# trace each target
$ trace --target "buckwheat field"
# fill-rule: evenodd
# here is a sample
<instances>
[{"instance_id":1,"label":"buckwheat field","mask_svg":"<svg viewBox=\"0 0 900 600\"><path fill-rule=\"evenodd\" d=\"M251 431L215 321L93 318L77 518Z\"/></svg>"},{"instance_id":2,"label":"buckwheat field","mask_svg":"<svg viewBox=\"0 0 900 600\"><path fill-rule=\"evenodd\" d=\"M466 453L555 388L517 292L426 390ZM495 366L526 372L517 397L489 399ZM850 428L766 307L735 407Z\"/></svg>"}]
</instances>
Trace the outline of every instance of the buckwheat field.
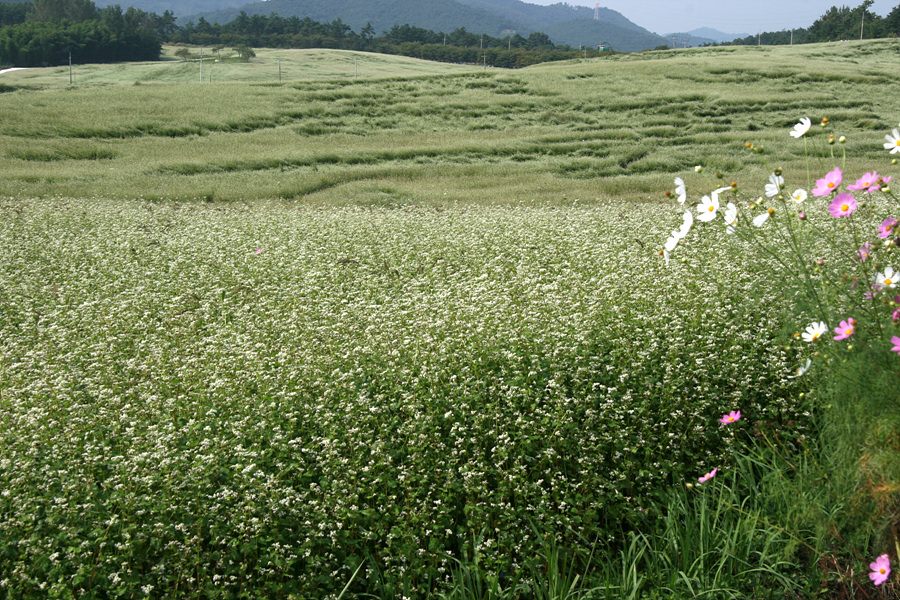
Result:
<instances>
[{"instance_id":1,"label":"buckwheat field","mask_svg":"<svg viewBox=\"0 0 900 600\"><path fill-rule=\"evenodd\" d=\"M0 94L20 122L0 124L0 166L5 171L0 213L0 598L326 598L349 597L553 597L541 578L553 570L547 548L564 548L575 565L591 565L593 553L613 558L674 513L668 496L714 468L733 469L729 457L754 439L773 440L784 452L802 454L812 433L814 378L795 376L803 354L783 316L794 307L794 290L765 276L775 265L750 253L737 254L724 226L682 242L677 260L665 261L658 251L683 210L662 194L686 165L714 163L707 176L689 181L694 190L716 188L717 163L725 182L764 181L770 165L744 149L746 117L716 124L732 157L717 155L706 103L719 92L715 80L678 109L696 132L682 139L639 104L596 114L599 135L576 123L572 99L538 91L550 77L573 84L594 65L577 63L523 70L519 101L496 105L493 129L477 126L486 116L460 117L459 133L410 132L398 112L357 132L300 130L294 121L267 121L258 127L161 133L128 124L96 123L86 134L84 113L49 116L67 97L84 103L82 91L37 87ZM509 74L413 78L405 102L390 109L408 114L420 94L437 106L453 93L509 93ZM787 76L776 84L803 88L794 105L776 107L756 133L775 146L773 159L800 165L783 128L825 92ZM637 82L647 68L687 78L697 60L716 61L698 52L597 63ZM846 98L851 133L883 127L898 114L879 101ZM242 86L229 111L270 110L300 88ZM495 596L460 593L460 567L473 564L489 575ZM150 86L96 88L124 107ZM151 119L199 119L181 99ZM767 538L746 536L747 564L768 552ZM628 161L614 157L653 143L652 130L670 141ZM746 429L718 426L719 416L740 408ZM621 566L605 597L624 597ZM31 113L49 137L35 141L27 128ZM347 85L394 90L397 78ZM875 65L897 46L873 41ZM751 589L760 581L736 576L729 589ZM441 139L451 149L444 153L416 153ZM528 122L526 98L542 111L540 122ZM197 92L166 83L152 94ZM284 160L272 161L280 140L290 138ZM425 112L408 127L438 127ZM405 155L371 154L378 144ZM99 150L99 154L66 154L65 148ZM556 128L563 138L540 148ZM104 128L122 136L91 137ZM746 87L768 95L757 79ZM237 156L215 154L227 145Z\"/></svg>"}]
</instances>

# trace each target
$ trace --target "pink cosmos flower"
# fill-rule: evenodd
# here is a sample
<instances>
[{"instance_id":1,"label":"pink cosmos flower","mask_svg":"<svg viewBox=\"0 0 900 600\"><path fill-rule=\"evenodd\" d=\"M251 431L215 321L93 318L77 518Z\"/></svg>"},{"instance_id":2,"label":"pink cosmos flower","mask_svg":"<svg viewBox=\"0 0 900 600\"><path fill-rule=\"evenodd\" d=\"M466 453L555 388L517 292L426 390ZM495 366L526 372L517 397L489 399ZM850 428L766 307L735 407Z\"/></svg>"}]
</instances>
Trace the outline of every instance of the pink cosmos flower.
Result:
<instances>
[{"instance_id":1,"label":"pink cosmos flower","mask_svg":"<svg viewBox=\"0 0 900 600\"><path fill-rule=\"evenodd\" d=\"M835 197L832 203L828 208L829 211L833 217L841 217L848 216L856 210L857 204L853 196L848 193L842 193Z\"/></svg>"},{"instance_id":2,"label":"pink cosmos flower","mask_svg":"<svg viewBox=\"0 0 900 600\"><path fill-rule=\"evenodd\" d=\"M842 172L840 168L836 168L830 172L823 178L816 181L816 186L812 191L813 195L818 197L828 195L836 191L842 180Z\"/></svg>"},{"instance_id":3,"label":"pink cosmos flower","mask_svg":"<svg viewBox=\"0 0 900 600\"><path fill-rule=\"evenodd\" d=\"M876 171L869 173L865 173L856 183L847 186L847 190L864 190L868 193L880 190L880 180Z\"/></svg>"},{"instance_id":4,"label":"pink cosmos flower","mask_svg":"<svg viewBox=\"0 0 900 600\"><path fill-rule=\"evenodd\" d=\"M706 474L698 478L699 483L704 483L715 476L717 472L717 468L714 468L713 470Z\"/></svg>"},{"instance_id":5,"label":"pink cosmos flower","mask_svg":"<svg viewBox=\"0 0 900 600\"><path fill-rule=\"evenodd\" d=\"M891 343L895 345L894 346L891 350L892 351L898 352L899 355L900 353L900 337L896 336L892 336Z\"/></svg>"},{"instance_id":6,"label":"pink cosmos flower","mask_svg":"<svg viewBox=\"0 0 900 600\"><path fill-rule=\"evenodd\" d=\"M263 251L262 248L259 248L255 250L255 254L258 254L262 252Z\"/></svg>"},{"instance_id":7,"label":"pink cosmos flower","mask_svg":"<svg viewBox=\"0 0 900 600\"><path fill-rule=\"evenodd\" d=\"M865 242L859 249L857 253L858 260L863 261L867 260L870 254L871 246L869 242Z\"/></svg>"},{"instance_id":8,"label":"pink cosmos flower","mask_svg":"<svg viewBox=\"0 0 900 600\"><path fill-rule=\"evenodd\" d=\"M741 419L741 415L740 411L732 411L727 414L722 416L718 421L723 424L727 424L735 422Z\"/></svg>"},{"instance_id":9,"label":"pink cosmos flower","mask_svg":"<svg viewBox=\"0 0 900 600\"><path fill-rule=\"evenodd\" d=\"M900 322L900 308L898 308L893 311L892 315L892 319L895 323L896 324L899 320Z\"/></svg>"},{"instance_id":10,"label":"pink cosmos flower","mask_svg":"<svg viewBox=\"0 0 900 600\"><path fill-rule=\"evenodd\" d=\"M840 322L839 326L833 330L837 334L833 339L838 341L849 338L854 333L856 321L853 319L848 319Z\"/></svg>"},{"instance_id":11,"label":"pink cosmos flower","mask_svg":"<svg viewBox=\"0 0 900 600\"><path fill-rule=\"evenodd\" d=\"M891 573L890 562L889 556L887 554L883 554L869 565L872 571L869 575L869 577L876 586L883 584L889 577Z\"/></svg>"},{"instance_id":12,"label":"pink cosmos flower","mask_svg":"<svg viewBox=\"0 0 900 600\"><path fill-rule=\"evenodd\" d=\"M889 218L884 220L878 228L878 237L882 238L886 238L890 236L895 228L898 224L898 220L893 218Z\"/></svg>"}]
</instances>

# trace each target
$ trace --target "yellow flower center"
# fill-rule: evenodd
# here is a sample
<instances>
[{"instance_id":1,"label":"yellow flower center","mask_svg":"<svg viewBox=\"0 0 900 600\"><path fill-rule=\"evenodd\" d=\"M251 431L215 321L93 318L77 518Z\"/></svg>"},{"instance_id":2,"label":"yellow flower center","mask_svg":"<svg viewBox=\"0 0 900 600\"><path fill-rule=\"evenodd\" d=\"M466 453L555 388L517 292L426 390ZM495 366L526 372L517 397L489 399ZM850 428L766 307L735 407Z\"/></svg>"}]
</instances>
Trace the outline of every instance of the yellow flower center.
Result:
<instances>
[{"instance_id":1,"label":"yellow flower center","mask_svg":"<svg viewBox=\"0 0 900 600\"><path fill-rule=\"evenodd\" d=\"M845 212L849 210L849 205L847 204L842 204L841 207L841 211Z\"/></svg>"},{"instance_id":2,"label":"yellow flower center","mask_svg":"<svg viewBox=\"0 0 900 600\"><path fill-rule=\"evenodd\" d=\"M851 328L847 328L844 333L846 334L844 335L849 335L853 333L853 329Z\"/></svg>"},{"instance_id":3,"label":"yellow flower center","mask_svg":"<svg viewBox=\"0 0 900 600\"><path fill-rule=\"evenodd\" d=\"M811 339L814 341L817 340L820 335L819 333L814 333L816 334L813 334Z\"/></svg>"},{"instance_id":4,"label":"yellow flower center","mask_svg":"<svg viewBox=\"0 0 900 600\"><path fill-rule=\"evenodd\" d=\"M880 574L884 575L886 573L886 569L884 568L880 568L879 571Z\"/></svg>"},{"instance_id":5,"label":"yellow flower center","mask_svg":"<svg viewBox=\"0 0 900 600\"><path fill-rule=\"evenodd\" d=\"M827 187L832 188L834 187L834 183L829 181L827 184Z\"/></svg>"},{"instance_id":6,"label":"yellow flower center","mask_svg":"<svg viewBox=\"0 0 900 600\"><path fill-rule=\"evenodd\" d=\"M891 278L886 278L884 282L886 286L887 285L891 285L893 283Z\"/></svg>"}]
</instances>

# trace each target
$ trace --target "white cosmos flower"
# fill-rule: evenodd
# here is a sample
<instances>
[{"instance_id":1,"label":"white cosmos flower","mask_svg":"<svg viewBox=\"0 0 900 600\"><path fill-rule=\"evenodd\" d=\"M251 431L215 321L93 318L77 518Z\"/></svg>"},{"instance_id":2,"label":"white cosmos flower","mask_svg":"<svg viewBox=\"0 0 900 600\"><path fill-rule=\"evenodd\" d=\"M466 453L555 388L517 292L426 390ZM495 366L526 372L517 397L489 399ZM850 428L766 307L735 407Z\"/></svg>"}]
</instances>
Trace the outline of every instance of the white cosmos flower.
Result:
<instances>
[{"instance_id":1,"label":"white cosmos flower","mask_svg":"<svg viewBox=\"0 0 900 600\"><path fill-rule=\"evenodd\" d=\"M769 183L765 187L765 192L767 197L773 197L777 195L780 191L781 187L784 183L784 179L780 176L773 173L769 179Z\"/></svg>"},{"instance_id":2,"label":"white cosmos flower","mask_svg":"<svg viewBox=\"0 0 900 600\"><path fill-rule=\"evenodd\" d=\"M876 275L876 281L880 286L888 288L894 288L900 278L900 273L895 273L892 267L888 266L883 272Z\"/></svg>"},{"instance_id":3,"label":"white cosmos flower","mask_svg":"<svg viewBox=\"0 0 900 600\"><path fill-rule=\"evenodd\" d=\"M733 189L729 186L724 186L726 187L722 187L715 190L711 193L712 197L716 199L718 202L718 195L727 191L731 191Z\"/></svg>"},{"instance_id":4,"label":"white cosmos flower","mask_svg":"<svg viewBox=\"0 0 900 600\"><path fill-rule=\"evenodd\" d=\"M698 214L697 219L704 222L712 221L716 216L716 214L720 207L718 196L714 193L712 199L708 196L703 196L700 204L698 207Z\"/></svg>"},{"instance_id":5,"label":"white cosmos flower","mask_svg":"<svg viewBox=\"0 0 900 600\"><path fill-rule=\"evenodd\" d=\"M724 219L727 226L725 231L729 234L735 234L735 227L738 222L738 213L737 208L734 203L728 203L725 210Z\"/></svg>"},{"instance_id":6,"label":"white cosmos flower","mask_svg":"<svg viewBox=\"0 0 900 600\"><path fill-rule=\"evenodd\" d=\"M677 199L680 204L684 204L686 200L687 196L684 182L680 177L676 177L674 181L676 185L675 193L679 195Z\"/></svg>"},{"instance_id":7,"label":"white cosmos flower","mask_svg":"<svg viewBox=\"0 0 900 600\"><path fill-rule=\"evenodd\" d=\"M792 195L793 200L798 203L804 202L808 196L805 190L801 188L794 191Z\"/></svg>"},{"instance_id":8,"label":"white cosmos flower","mask_svg":"<svg viewBox=\"0 0 900 600\"><path fill-rule=\"evenodd\" d=\"M667 239L664 245L664 250L667 252L672 252L678 243L681 238L676 236L673 232L673 235L668 238Z\"/></svg>"},{"instance_id":9,"label":"white cosmos flower","mask_svg":"<svg viewBox=\"0 0 900 600\"><path fill-rule=\"evenodd\" d=\"M885 135L886 142L884 144L884 149L889 150L891 154L900 153L900 132L896 128L892 130L893 135Z\"/></svg>"},{"instance_id":10,"label":"white cosmos flower","mask_svg":"<svg viewBox=\"0 0 900 600\"><path fill-rule=\"evenodd\" d=\"M790 134L792 137L799 138L806 134L809 130L811 126L811 121L808 117L803 117L794 127Z\"/></svg>"},{"instance_id":11,"label":"white cosmos flower","mask_svg":"<svg viewBox=\"0 0 900 600\"><path fill-rule=\"evenodd\" d=\"M753 225L756 227L761 227L768 219L771 214L767 211L762 213L753 219Z\"/></svg>"},{"instance_id":12,"label":"white cosmos flower","mask_svg":"<svg viewBox=\"0 0 900 600\"><path fill-rule=\"evenodd\" d=\"M802 339L807 342L813 342L828 331L827 325L823 322L819 321L820 322L814 322L807 327L804 333L802 333Z\"/></svg>"},{"instance_id":13,"label":"white cosmos flower","mask_svg":"<svg viewBox=\"0 0 900 600\"><path fill-rule=\"evenodd\" d=\"M804 364L799 367L794 371L794 375L790 375L787 377L792 379L799 377L805 374L809 369L811 365L811 359L807 359Z\"/></svg>"},{"instance_id":14,"label":"white cosmos flower","mask_svg":"<svg viewBox=\"0 0 900 600\"><path fill-rule=\"evenodd\" d=\"M683 215L683 222L679 229L680 238L684 238L690 230L694 222L694 218L692 213L690 210L686 210Z\"/></svg>"}]
</instances>

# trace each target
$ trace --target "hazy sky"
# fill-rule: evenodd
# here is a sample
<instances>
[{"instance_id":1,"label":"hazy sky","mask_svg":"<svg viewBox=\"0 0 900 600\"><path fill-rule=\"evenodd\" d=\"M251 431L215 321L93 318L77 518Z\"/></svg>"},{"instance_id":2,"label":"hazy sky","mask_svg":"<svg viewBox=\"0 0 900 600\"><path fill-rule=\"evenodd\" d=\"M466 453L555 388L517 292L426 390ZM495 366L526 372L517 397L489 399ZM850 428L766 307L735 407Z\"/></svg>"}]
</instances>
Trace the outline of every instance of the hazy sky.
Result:
<instances>
[{"instance_id":1,"label":"hazy sky","mask_svg":"<svg viewBox=\"0 0 900 600\"><path fill-rule=\"evenodd\" d=\"M861 4L863 0L600 0L600 6L617 11L636 24L658 34L689 31L702 27L710 27L726 33L738 33L753 34L765 31L777 31L800 27L808 27L832 6L846 6L855 7ZM900 0L875 0L871 11L884 17L899 4ZM547 5L565 1L569 4L594 7L595 0L523 0L534 4Z\"/></svg>"}]
</instances>

